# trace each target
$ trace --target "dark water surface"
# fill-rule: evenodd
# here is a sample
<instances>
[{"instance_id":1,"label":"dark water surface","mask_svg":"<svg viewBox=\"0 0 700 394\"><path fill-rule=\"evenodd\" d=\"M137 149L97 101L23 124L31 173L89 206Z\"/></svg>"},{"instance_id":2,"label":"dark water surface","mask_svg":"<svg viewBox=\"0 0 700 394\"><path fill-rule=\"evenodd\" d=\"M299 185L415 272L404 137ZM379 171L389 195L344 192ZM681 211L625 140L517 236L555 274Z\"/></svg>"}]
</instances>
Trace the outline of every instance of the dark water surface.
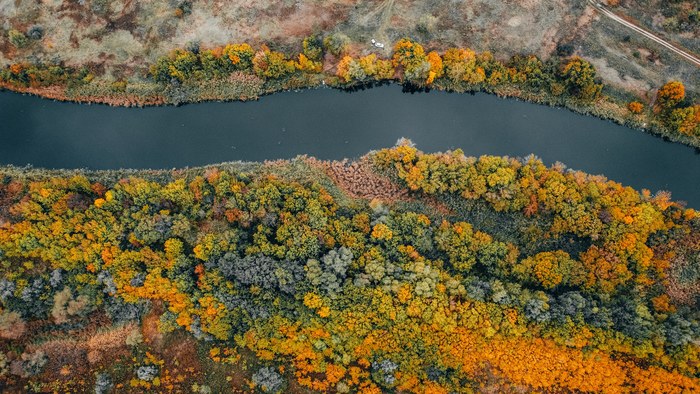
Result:
<instances>
[{"instance_id":1,"label":"dark water surface","mask_svg":"<svg viewBox=\"0 0 700 394\"><path fill-rule=\"evenodd\" d=\"M693 149L595 118L575 114L569 111L481 94L474 95L437 92L413 94L402 93L400 86L393 85L352 93L326 89L279 93L254 102L207 103L173 107L123 108L55 102L7 92L0 93L0 164L31 165L36 167L108 169L121 168L173 168L239 160L250 161L293 157L299 154L308 154L324 159L354 158L374 149L391 146L402 136L412 139L422 151L430 152L461 148L468 156L484 154L522 156L533 153L549 164L559 160L572 168L607 177L639 189L670 190L675 200L685 200L693 207L700 208L700 157Z\"/></svg>"}]
</instances>

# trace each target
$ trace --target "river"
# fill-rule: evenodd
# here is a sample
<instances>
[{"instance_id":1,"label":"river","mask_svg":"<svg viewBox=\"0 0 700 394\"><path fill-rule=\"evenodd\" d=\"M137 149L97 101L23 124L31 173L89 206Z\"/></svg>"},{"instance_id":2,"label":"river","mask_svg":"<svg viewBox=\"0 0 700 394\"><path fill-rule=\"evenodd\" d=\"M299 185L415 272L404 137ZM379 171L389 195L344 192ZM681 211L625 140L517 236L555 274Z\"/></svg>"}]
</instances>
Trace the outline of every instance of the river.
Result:
<instances>
[{"instance_id":1,"label":"river","mask_svg":"<svg viewBox=\"0 0 700 394\"><path fill-rule=\"evenodd\" d=\"M571 168L605 176L638 189L669 190L675 200L687 201L690 207L700 208L700 157L694 149L599 119L559 109L483 94L403 93L400 86L390 85L352 93L329 89L278 93L253 102L205 103L173 107L125 108L56 102L8 92L0 92L0 164L31 165L36 167L105 169L124 168L173 168L240 160L249 161L293 157L303 153L323 159L355 158L373 149L392 146L399 137L411 138L422 151L431 152L460 148L468 155L498 155L521 156L533 153L549 164L559 160Z\"/></svg>"}]
</instances>

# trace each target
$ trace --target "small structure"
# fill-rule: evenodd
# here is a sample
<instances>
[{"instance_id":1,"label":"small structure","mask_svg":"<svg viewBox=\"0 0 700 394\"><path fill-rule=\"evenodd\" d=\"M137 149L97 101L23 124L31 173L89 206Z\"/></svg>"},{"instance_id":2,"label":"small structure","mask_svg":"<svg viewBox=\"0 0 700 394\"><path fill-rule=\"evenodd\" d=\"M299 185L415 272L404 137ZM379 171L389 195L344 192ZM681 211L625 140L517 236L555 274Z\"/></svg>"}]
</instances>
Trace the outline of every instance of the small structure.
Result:
<instances>
[{"instance_id":1,"label":"small structure","mask_svg":"<svg viewBox=\"0 0 700 394\"><path fill-rule=\"evenodd\" d=\"M375 40L376 39L371 39L371 41L372 45L378 48L384 48L384 44Z\"/></svg>"}]
</instances>

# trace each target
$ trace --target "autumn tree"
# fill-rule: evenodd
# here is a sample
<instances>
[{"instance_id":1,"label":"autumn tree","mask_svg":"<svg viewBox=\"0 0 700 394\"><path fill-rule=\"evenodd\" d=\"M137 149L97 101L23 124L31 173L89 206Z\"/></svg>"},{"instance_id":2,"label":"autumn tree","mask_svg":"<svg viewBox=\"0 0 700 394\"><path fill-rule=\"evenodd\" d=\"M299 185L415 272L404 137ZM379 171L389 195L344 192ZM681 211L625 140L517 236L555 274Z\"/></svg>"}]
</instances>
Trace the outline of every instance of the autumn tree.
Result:
<instances>
[{"instance_id":1,"label":"autumn tree","mask_svg":"<svg viewBox=\"0 0 700 394\"><path fill-rule=\"evenodd\" d=\"M420 44L416 43L409 39L403 38L396 43L393 49L393 56L392 58L393 66L401 70L406 80L420 85L425 84L429 77L432 65L429 60L423 48Z\"/></svg>"},{"instance_id":2,"label":"autumn tree","mask_svg":"<svg viewBox=\"0 0 700 394\"><path fill-rule=\"evenodd\" d=\"M258 76L273 79L278 79L286 76L294 71L295 65L293 61L288 60L284 54L280 52L272 51L264 45L261 50L257 52L253 58L253 69Z\"/></svg>"},{"instance_id":3,"label":"autumn tree","mask_svg":"<svg viewBox=\"0 0 700 394\"><path fill-rule=\"evenodd\" d=\"M477 66L476 55L473 51L467 48L449 48L443 56L443 62L445 70L445 75L455 83L464 82L471 84L476 84L484 81L486 77L484 70Z\"/></svg>"},{"instance_id":4,"label":"autumn tree","mask_svg":"<svg viewBox=\"0 0 700 394\"><path fill-rule=\"evenodd\" d=\"M302 43L303 50L302 54L312 61L319 61L323 56L323 41L319 35L312 35L305 37Z\"/></svg>"},{"instance_id":5,"label":"autumn tree","mask_svg":"<svg viewBox=\"0 0 700 394\"><path fill-rule=\"evenodd\" d=\"M685 97L685 87L680 81L670 81L657 90L657 95L655 103L658 109L665 111L669 110L682 102Z\"/></svg>"},{"instance_id":6,"label":"autumn tree","mask_svg":"<svg viewBox=\"0 0 700 394\"><path fill-rule=\"evenodd\" d=\"M697 105L681 108L677 108L672 110L668 118L668 125L674 130L686 135L694 136L700 136L700 105L696 104Z\"/></svg>"},{"instance_id":7,"label":"autumn tree","mask_svg":"<svg viewBox=\"0 0 700 394\"><path fill-rule=\"evenodd\" d=\"M595 100L600 96L602 89L602 85L596 82L596 71L593 65L587 61L579 57L573 57L563 64L560 72L562 79L566 85L570 93L580 99L588 101Z\"/></svg>"}]
</instances>

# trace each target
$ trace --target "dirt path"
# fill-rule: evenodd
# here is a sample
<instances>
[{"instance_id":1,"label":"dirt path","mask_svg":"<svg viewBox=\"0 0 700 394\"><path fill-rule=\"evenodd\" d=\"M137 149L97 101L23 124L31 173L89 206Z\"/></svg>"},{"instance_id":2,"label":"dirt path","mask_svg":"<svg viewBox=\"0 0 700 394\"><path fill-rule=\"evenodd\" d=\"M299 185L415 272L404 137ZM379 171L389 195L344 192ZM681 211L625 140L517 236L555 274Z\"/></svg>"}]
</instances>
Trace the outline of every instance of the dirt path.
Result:
<instances>
[{"instance_id":1,"label":"dirt path","mask_svg":"<svg viewBox=\"0 0 700 394\"><path fill-rule=\"evenodd\" d=\"M645 30L630 22L620 17L614 13L608 10L603 6L593 0L588 0L589 3L598 11L602 14L619 23L654 41L681 56L687 60L700 67L700 58L680 49L674 45Z\"/></svg>"}]
</instances>

